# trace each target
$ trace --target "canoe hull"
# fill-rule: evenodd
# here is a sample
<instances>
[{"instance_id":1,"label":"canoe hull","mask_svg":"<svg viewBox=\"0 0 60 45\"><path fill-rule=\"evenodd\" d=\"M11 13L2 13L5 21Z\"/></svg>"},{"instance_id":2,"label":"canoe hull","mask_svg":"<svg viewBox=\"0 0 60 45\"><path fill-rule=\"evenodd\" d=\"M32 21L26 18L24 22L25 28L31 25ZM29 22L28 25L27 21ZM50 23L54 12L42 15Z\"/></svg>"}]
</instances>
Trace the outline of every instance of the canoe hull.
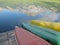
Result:
<instances>
[{"instance_id":1,"label":"canoe hull","mask_svg":"<svg viewBox=\"0 0 60 45\"><path fill-rule=\"evenodd\" d=\"M60 32L60 23L58 22L49 22L36 20L32 20L31 23L32 24L39 26L40 26L52 29L57 31Z\"/></svg>"},{"instance_id":2,"label":"canoe hull","mask_svg":"<svg viewBox=\"0 0 60 45\"><path fill-rule=\"evenodd\" d=\"M41 30L34 28L29 25L25 23L23 23L23 27L27 29L29 31L35 34L40 37L44 38L44 39L49 41L50 42L55 45L57 44L57 39L55 38L58 38L54 35L48 32Z\"/></svg>"},{"instance_id":3,"label":"canoe hull","mask_svg":"<svg viewBox=\"0 0 60 45\"><path fill-rule=\"evenodd\" d=\"M16 28L15 30L17 39L19 44L20 45L51 45L51 44L41 38L40 38L37 36L28 31L27 31L22 28Z\"/></svg>"}]
</instances>

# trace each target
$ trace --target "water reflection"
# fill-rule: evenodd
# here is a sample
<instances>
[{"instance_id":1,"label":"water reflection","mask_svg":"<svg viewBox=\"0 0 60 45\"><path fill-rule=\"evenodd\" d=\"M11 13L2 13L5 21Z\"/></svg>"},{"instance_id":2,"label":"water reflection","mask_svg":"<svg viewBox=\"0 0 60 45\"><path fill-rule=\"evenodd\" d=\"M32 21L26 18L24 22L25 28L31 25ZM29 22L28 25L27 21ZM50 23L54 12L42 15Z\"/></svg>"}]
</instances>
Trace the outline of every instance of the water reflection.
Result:
<instances>
[{"instance_id":1,"label":"water reflection","mask_svg":"<svg viewBox=\"0 0 60 45\"><path fill-rule=\"evenodd\" d=\"M0 7L0 11L4 10L4 9Z\"/></svg>"},{"instance_id":2,"label":"water reflection","mask_svg":"<svg viewBox=\"0 0 60 45\"><path fill-rule=\"evenodd\" d=\"M31 6L28 6L28 7L23 7L23 9L19 8L19 9L14 9L10 7L7 7L7 9L3 9L2 11L0 11L0 33L8 31L13 30L15 26L17 25L17 26L21 26L21 23L23 23L23 22L28 22L29 20L32 20L32 19L47 20L47 21L60 21L60 17L59 16L60 16L60 12L58 13L52 12L51 10L44 8L39 7L38 8L34 6L31 7ZM30 15L32 13L33 15ZM28 11L29 13L26 12ZM34 12L35 14L33 14ZM28 8L29 7L29 8ZM45 9L45 10L44 9ZM31 11L32 11L32 12ZM30 12L31 12L31 13ZM33 16L34 15L34 16Z\"/></svg>"},{"instance_id":3,"label":"water reflection","mask_svg":"<svg viewBox=\"0 0 60 45\"><path fill-rule=\"evenodd\" d=\"M57 12L58 16L58 19L54 21L59 22L60 22L60 12Z\"/></svg>"},{"instance_id":4,"label":"water reflection","mask_svg":"<svg viewBox=\"0 0 60 45\"><path fill-rule=\"evenodd\" d=\"M26 14L21 12L15 11L12 12L12 11L6 9L0 12L0 33L3 32L7 31L8 29L8 31L14 29L15 26L18 25L20 26L22 22L27 22L29 20L36 19L40 18L39 14L38 16L29 16Z\"/></svg>"}]
</instances>

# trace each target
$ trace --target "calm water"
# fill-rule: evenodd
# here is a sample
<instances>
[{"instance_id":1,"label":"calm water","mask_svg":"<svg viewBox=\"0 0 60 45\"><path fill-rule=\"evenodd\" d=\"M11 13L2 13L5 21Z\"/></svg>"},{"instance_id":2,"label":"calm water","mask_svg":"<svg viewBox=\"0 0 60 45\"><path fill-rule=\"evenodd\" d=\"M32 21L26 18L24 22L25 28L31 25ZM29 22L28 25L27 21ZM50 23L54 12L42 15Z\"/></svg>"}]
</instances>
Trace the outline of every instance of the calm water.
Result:
<instances>
[{"instance_id":1,"label":"calm water","mask_svg":"<svg viewBox=\"0 0 60 45\"><path fill-rule=\"evenodd\" d=\"M27 14L17 11L12 12L8 10L2 10L4 11L0 11L0 33L8 31L13 30L16 25L18 26L22 26L21 25L22 22L26 22L33 19L38 19L42 17L40 15L34 16L28 16ZM58 15L58 20L54 20L56 21L60 21L60 17ZM60 13L56 13L59 15L60 15Z\"/></svg>"},{"instance_id":2,"label":"calm water","mask_svg":"<svg viewBox=\"0 0 60 45\"><path fill-rule=\"evenodd\" d=\"M16 25L21 26L22 21L23 22L27 22L29 20L41 18L41 16L40 15L36 16L28 16L28 15L21 12L15 11L14 12L7 10L3 10L5 11L0 11L0 33L5 32L11 30L13 30Z\"/></svg>"},{"instance_id":3,"label":"calm water","mask_svg":"<svg viewBox=\"0 0 60 45\"><path fill-rule=\"evenodd\" d=\"M58 16L58 19L54 21L59 22L60 22L60 12L57 12Z\"/></svg>"}]
</instances>

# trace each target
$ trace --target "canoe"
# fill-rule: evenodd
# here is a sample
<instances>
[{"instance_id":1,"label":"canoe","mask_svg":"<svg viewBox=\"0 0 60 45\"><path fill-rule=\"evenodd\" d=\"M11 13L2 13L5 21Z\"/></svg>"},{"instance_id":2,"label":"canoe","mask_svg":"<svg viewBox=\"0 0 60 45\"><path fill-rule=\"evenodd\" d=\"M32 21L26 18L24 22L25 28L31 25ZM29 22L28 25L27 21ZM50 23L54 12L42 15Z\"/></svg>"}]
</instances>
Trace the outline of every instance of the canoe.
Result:
<instances>
[{"instance_id":1,"label":"canoe","mask_svg":"<svg viewBox=\"0 0 60 45\"><path fill-rule=\"evenodd\" d=\"M56 35L60 32L57 32L57 31L46 28L39 26L38 26L31 24L28 23L28 25L34 28L45 31L52 34Z\"/></svg>"},{"instance_id":2,"label":"canoe","mask_svg":"<svg viewBox=\"0 0 60 45\"><path fill-rule=\"evenodd\" d=\"M41 37L46 40L47 40L51 43L55 45L57 44L57 40L56 37L57 39L56 35L53 34L45 31L41 29L37 29L32 27L29 25L25 23L22 24L24 28L33 33L40 37Z\"/></svg>"},{"instance_id":3,"label":"canoe","mask_svg":"<svg viewBox=\"0 0 60 45\"><path fill-rule=\"evenodd\" d=\"M58 37L55 39L58 39L57 44L58 45L60 45L60 32L55 31L50 29L45 28L34 25L28 23L28 25L36 29L42 30L53 34Z\"/></svg>"},{"instance_id":4,"label":"canoe","mask_svg":"<svg viewBox=\"0 0 60 45\"><path fill-rule=\"evenodd\" d=\"M37 20L32 20L31 23L32 24L39 26L40 26L52 29L57 31L60 32L60 23L58 22L50 22Z\"/></svg>"},{"instance_id":5,"label":"canoe","mask_svg":"<svg viewBox=\"0 0 60 45\"><path fill-rule=\"evenodd\" d=\"M58 41L58 45L60 45L60 32L57 36Z\"/></svg>"},{"instance_id":6,"label":"canoe","mask_svg":"<svg viewBox=\"0 0 60 45\"><path fill-rule=\"evenodd\" d=\"M19 45L53 45L49 43L43 39L37 36L26 30L22 28L18 28L20 27L16 28L15 29L16 37Z\"/></svg>"}]
</instances>

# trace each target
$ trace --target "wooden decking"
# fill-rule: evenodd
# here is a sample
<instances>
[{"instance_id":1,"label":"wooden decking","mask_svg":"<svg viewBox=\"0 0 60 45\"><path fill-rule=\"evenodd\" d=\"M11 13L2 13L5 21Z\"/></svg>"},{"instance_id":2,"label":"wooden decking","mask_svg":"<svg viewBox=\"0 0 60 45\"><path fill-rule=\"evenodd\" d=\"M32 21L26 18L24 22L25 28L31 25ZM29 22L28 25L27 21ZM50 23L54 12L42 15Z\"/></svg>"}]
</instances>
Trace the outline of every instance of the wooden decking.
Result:
<instances>
[{"instance_id":1,"label":"wooden decking","mask_svg":"<svg viewBox=\"0 0 60 45\"><path fill-rule=\"evenodd\" d=\"M0 33L0 45L18 45L15 35L15 34L14 30L11 31L3 33Z\"/></svg>"}]
</instances>

